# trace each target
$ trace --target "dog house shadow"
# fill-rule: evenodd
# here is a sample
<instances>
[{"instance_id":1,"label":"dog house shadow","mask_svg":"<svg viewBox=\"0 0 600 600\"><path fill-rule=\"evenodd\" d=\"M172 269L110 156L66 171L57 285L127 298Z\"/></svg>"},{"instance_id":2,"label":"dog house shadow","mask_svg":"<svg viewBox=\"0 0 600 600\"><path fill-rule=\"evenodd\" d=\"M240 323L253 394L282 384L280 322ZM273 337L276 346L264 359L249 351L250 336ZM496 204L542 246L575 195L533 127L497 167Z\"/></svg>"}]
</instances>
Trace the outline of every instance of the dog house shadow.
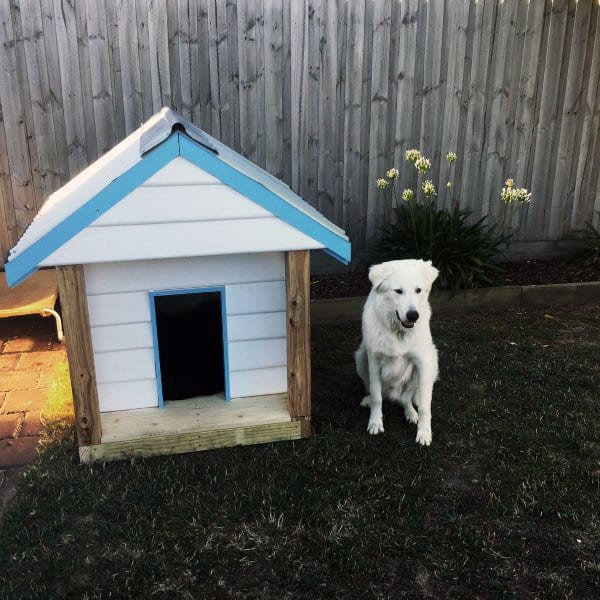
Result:
<instances>
[{"instance_id":1,"label":"dog house shadow","mask_svg":"<svg viewBox=\"0 0 600 600\"><path fill-rule=\"evenodd\" d=\"M7 282L14 287L41 267L56 267L72 383L80 458L84 463L302 438L310 435L311 397L310 366L310 250L322 249L346 265L350 259L350 243L345 233L275 178L169 109L164 109L52 195L10 253L6 266Z\"/></svg>"}]
</instances>

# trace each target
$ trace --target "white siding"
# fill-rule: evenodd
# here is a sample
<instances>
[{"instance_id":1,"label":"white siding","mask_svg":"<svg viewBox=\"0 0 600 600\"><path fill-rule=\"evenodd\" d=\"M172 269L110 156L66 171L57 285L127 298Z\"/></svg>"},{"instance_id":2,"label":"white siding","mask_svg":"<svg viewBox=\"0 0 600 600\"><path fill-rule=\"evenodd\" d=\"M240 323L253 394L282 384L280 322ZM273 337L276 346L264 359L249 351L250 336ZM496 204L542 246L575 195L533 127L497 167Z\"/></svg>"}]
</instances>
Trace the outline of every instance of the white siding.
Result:
<instances>
[{"instance_id":1,"label":"white siding","mask_svg":"<svg viewBox=\"0 0 600 600\"><path fill-rule=\"evenodd\" d=\"M135 292L133 293L120 293L92 296L88 295L88 308L91 327L136 323L141 322L150 322L150 304L147 292Z\"/></svg>"},{"instance_id":2,"label":"white siding","mask_svg":"<svg viewBox=\"0 0 600 600\"><path fill-rule=\"evenodd\" d=\"M218 179L201 169L182 157L177 157L171 161L145 182L143 187L163 186L174 185L199 185L221 183Z\"/></svg>"},{"instance_id":3,"label":"white siding","mask_svg":"<svg viewBox=\"0 0 600 600\"><path fill-rule=\"evenodd\" d=\"M208 256L324 248L325 247L276 217L267 218L223 220L217 221L156 223L137 225L94 227L85 228L42 262L41 266L97 263L197 256Z\"/></svg>"},{"instance_id":4,"label":"white siding","mask_svg":"<svg viewBox=\"0 0 600 600\"><path fill-rule=\"evenodd\" d=\"M260 339L273 338L277 337L286 330L286 315L285 310L279 312L250 314L240 315L230 315L228 318L228 339L232 341L255 340Z\"/></svg>"},{"instance_id":5,"label":"white siding","mask_svg":"<svg viewBox=\"0 0 600 600\"><path fill-rule=\"evenodd\" d=\"M93 348L95 352L107 352L121 350L128 350L140 348L153 348L153 342L151 332L146 325L146 323L134 323L130 324L91 327L91 331Z\"/></svg>"},{"instance_id":6,"label":"white siding","mask_svg":"<svg viewBox=\"0 0 600 600\"><path fill-rule=\"evenodd\" d=\"M229 351L230 373L232 372L266 368L282 366L286 366L286 340L284 336L283 338L238 341L229 343Z\"/></svg>"},{"instance_id":7,"label":"white siding","mask_svg":"<svg viewBox=\"0 0 600 600\"><path fill-rule=\"evenodd\" d=\"M171 289L192 289L224 285L226 301L230 393L231 398L283 392L287 391L285 295L285 265L283 253L267 253L164 260L95 264L84 266L101 411L105 412L158 405L158 395L155 369L149 292Z\"/></svg>"},{"instance_id":8,"label":"white siding","mask_svg":"<svg viewBox=\"0 0 600 600\"><path fill-rule=\"evenodd\" d=\"M157 403L158 394L157 387L157 383L155 379L142 380L125 382L98 384L100 412L108 412L129 409L156 407Z\"/></svg>"},{"instance_id":9,"label":"white siding","mask_svg":"<svg viewBox=\"0 0 600 600\"><path fill-rule=\"evenodd\" d=\"M284 253L271 253L269 254L251 254L240 256L212 256L201 259L195 258L182 258L169 260L141 261L135 263L91 264L85 267L86 286L88 294L93 295L176 288L187 288L228 284L251 283L284 279ZM135 277L131 276L135 269Z\"/></svg>"},{"instance_id":10,"label":"white siding","mask_svg":"<svg viewBox=\"0 0 600 600\"><path fill-rule=\"evenodd\" d=\"M263 218L274 216L256 203L250 201L234 190L222 184L210 185L155 187L148 188L144 187L138 188L127 196L93 223L91 227L104 227L114 225L159 224L179 221L192 222Z\"/></svg>"},{"instance_id":11,"label":"white siding","mask_svg":"<svg viewBox=\"0 0 600 600\"><path fill-rule=\"evenodd\" d=\"M95 354L95 358L96 378L99 383L113 383L151 379L155 378L154 353L152 348L142 348L131 350L102 352Z\"/></svg>"},{"instance_id":12,"label":"white siding","mask_svg":"<svg viewBox=\"0 0 600 600\"><path fill-rule=\"evenodd\" d=\"M100 263L172 258L227 255L246 253L270 253L290 250L317 249L324 246L186 160L178 157L72 238L41 262L41 266Z\"/></svg>"},{"instance_id":13,"label":"white siding","mask_svg":"<svg viewBox=\"0 0 600 600\"><path fill-rule=\"evenodd\" d=\"M230 392L232 397L240 397L250 395L260 395L270 393L277 393L283 391L287 391L287 370L286 366L273 368L234 372L230 374Z\"/></svg>"}]
</instances>

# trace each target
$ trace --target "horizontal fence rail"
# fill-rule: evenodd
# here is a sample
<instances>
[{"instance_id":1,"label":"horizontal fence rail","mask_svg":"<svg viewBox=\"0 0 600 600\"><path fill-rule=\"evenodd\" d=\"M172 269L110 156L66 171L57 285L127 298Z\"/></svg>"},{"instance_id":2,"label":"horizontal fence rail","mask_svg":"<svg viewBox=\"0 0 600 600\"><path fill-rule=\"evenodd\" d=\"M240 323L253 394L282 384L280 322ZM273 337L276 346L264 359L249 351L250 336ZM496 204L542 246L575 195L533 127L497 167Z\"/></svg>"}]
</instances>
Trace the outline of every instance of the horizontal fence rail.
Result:
<instances>
[{"instance_id":1,"label":"horizontal fence rail","mask_svg":"<svg viewBox=\"0 0 600 600\"><path fill-rule=\"evenodd\" d=\"M130 133L162 106L170 106L281 179L351 235L355 257L363 257L392 217L393 199L374 184L392 165L400 170L398 189L416 185L415 171L402 159L407 148L418 148L432 160L431 178L437 186L440 207L456 201L479 216L503 217L500 190L508 176L532 192L532 202L513 218L518 240L554 240L584 226L600 208L600 8L597 0L281 0L94 0L0 0L0 249L4 255L27 226L47 196ZM442 159L449 150L459 157L451 166Z\"/></svg>"}]
</instances>

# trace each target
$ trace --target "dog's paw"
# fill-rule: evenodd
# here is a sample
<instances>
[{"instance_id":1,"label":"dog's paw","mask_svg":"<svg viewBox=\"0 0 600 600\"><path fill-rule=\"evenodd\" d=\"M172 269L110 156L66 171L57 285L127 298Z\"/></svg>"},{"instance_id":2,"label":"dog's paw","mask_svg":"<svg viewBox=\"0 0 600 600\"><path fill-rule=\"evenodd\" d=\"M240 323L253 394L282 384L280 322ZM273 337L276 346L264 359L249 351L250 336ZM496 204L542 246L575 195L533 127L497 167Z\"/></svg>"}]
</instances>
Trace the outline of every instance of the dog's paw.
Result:
<instances>
[{"instance_id":1,"label":"dog's paw","mask_svg":"<svg viewBox=\"0 0 600 600\"><path fill-rule=\"evenodd\" d=\"M404 412L406 420L408 423L415 424L418 422L418 412L411 406L405 408L405 412Z\"/></svg>"},{"instance_id":2,"label":"dog's paw","mask_svg":"<svg viewBox=\"0 0 600 600\"><path fill-rule=\"evenodd\" d=\"M421 445L428 446L432 443L432 434L431 429L420 429L417 431L416 442Z\"/></svg>"},{"instance_id":3,"label":"dog's paw","mask_svg":"<svg viewBox=\"0 0 600 600\"><path fill-rule=\"evenodd\" d=\"M370 395L366 395L362 400L360 404L361 407L370 407L370 403L371 399Z\"/></svg>"},{"instance_id":4,"label":"dog's paw","mask_svg":"<svg viewBox=\"0 0 600 600\"><path fill-rule=\"evenodd\" d=\"M370 421L367 428L368 433L372 435L375 435L379 433L383 433L384 431L383 422L380 418L376 420Z\"/></svg>"}]
</instances>

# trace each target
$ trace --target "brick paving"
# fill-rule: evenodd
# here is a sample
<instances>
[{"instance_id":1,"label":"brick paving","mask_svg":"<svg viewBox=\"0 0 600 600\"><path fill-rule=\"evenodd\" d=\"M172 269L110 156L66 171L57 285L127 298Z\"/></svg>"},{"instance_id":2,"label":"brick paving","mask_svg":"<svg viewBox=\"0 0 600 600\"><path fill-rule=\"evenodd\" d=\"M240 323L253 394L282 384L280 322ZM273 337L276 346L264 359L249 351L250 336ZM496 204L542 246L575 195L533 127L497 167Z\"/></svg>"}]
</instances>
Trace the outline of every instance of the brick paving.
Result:
<instances>
[{"instance_id":1,"label":"brick paving","mask_svg":"<svg viewBox=\"0 0 600 600\"><path fill-rule=\"evenodd\" d=\"M0 511L15 494L17 478L36 457L38 452L38 443L44 432L44 427L40 419L40 411L45 401L58 364L67 360L64 345L57 341L54 318L20 317L12 319L0 319Z\"/></svg>"}]
</instances>

